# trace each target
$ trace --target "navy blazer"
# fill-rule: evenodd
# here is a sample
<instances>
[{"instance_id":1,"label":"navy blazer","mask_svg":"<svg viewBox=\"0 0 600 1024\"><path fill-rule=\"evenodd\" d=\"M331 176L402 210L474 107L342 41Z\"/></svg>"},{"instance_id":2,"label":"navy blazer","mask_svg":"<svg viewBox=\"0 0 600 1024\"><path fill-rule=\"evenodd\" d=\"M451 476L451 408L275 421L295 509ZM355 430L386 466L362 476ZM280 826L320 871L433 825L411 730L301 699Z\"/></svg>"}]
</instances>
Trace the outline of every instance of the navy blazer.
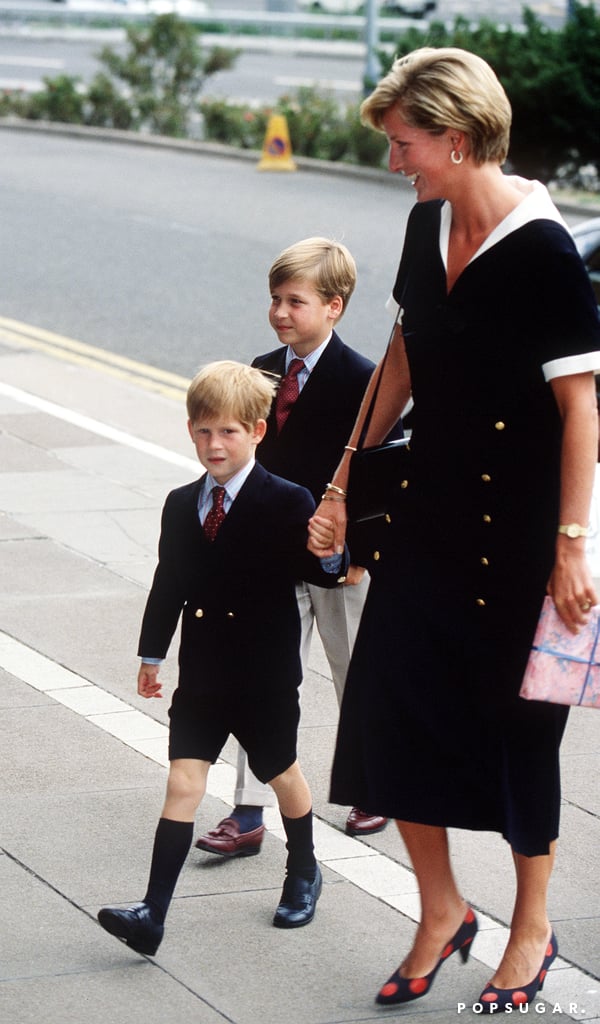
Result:
<instances>
[{"instance_id":1,"label":"navy blazer","mask_svg":"<svg viewBox=\"0 0 600 1024\"><path fill-rule=\"evenodd\" d=\"M271 474L257 463L241 488L213 542L207 541L198 516L198 500L203 478L171 491L163 508L159 549L159 559L143 617L138 652L143 657L164 658L182 613L182 624L179 654L179 686L205 692L243 686L266 692L282 685L299 685L302 676L299 652L300 624L294 584L299 578L330 589L338 584L338 574L326 574L317 558L307 551L307 525L315 504L308 490ZM346 555L342 572L348 567Z\"/></svg>"},{"instance_id":2,"label":"navy blazer","mask_svg":"<svg viewBox=\"0 0 600 1024\"><path fill-rule=\"evenodd\" d=\"M277 433L274 403L267 421L267 432L257 451L257 459L270 471L309 488L317 505L342 456L356 419L363 396L375 367L372 362L344 344L335 331L294 404L280 434ZM256 358L252 365L272 374L284 376L287 347L282 345L278 349Z\"/></svg>"},{"instance_id":3,"label":"navy blazer","mask_svg":"<svg viewBox=\"0 0 600 1024\"><path fill-rule=\"evenodd\" d=\"M329 482L341 458L355 423L363 397L375 367L375 363L345 345L335 331L294 404L280 433L277 432L274 402L267 421L267 433L257 450L257 459L270 471L304 486L311 491L316 504L320 502L325 486ZM348 528L348 542L352 563L370 566L373 546L373 528L366 524ZM253 360L252 365L268 373L282 377L285 372L286 346L282 346ZM403 436L400 422L389 435L389 439Z\"/></svg>"}]
</instances>

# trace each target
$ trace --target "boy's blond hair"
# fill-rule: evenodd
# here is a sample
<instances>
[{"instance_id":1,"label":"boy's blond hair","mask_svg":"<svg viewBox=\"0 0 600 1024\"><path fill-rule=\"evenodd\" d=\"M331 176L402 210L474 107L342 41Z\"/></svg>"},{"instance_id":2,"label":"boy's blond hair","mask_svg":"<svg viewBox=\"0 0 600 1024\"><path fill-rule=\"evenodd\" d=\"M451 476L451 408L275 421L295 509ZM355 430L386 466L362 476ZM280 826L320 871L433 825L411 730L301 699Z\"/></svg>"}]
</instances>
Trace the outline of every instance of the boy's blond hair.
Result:
<instances>
[{"instance_id":1,"label":"boy's blond hair","mask_svg":"<svg viewBox=\"0 0 600 1024\"><path fill-rule=\"evenodd\" d=\"M259 420L267 418L275 391L275 383L266 378L260 370L231 360L214 361L203 367L194 377L188 388L186 402L188 417L192 424L199 420L216 418L222 416L231 417L241 423L249 432L253 430Z\"/></svg>"},{"instance_id":2,"label":"boy's blond hair","mask_svg":"<svg viewBox=\"0 0 600 1024\"><path fill-rule=\"evenodd\" d=\"M271 293L286 281L294 279L310 282L325 302L330 302L335 296L341 296L344 311L356 285L357 274L356 264L349 250L342 244L329 239L317 236L302 240L290 246L281 252L272 265L269 272L269 285Z\"/></svg>"}]
</instances>

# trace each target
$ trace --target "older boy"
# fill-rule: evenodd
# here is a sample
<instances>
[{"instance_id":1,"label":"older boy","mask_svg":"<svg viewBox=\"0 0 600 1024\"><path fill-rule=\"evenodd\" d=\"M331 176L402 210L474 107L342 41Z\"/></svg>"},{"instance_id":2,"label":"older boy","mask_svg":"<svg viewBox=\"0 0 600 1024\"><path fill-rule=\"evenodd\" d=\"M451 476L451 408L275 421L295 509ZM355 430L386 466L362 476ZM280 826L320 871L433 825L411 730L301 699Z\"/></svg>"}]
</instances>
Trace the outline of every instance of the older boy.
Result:
<instances>
[{"instance_id":1,"label":"older boy","mask_svg":"<svg viewBox=\"0 0 600 1024\"><path fill-rule=\"evenodd\" d=\"M289 246L276 258L269 271L270 304L269 321L281 344L279 348L255 359L253 365L281 380L278 395L267 420L267 432L258 454L262 466L309 489L317 503L337 466L375 365L342 342L335 329L354 291L357 275L354 258L344 245L322 237L310 237ZM302 623L302 661L306 665L315 620L328 659L339 704L369 580L360 565L368 564L365 541L357 531L348 534L352 562L345 586L332 591L321 591L305 581L298 584L297 597ZM264 833L262 806L272 804L272 794L253 777L243 750L239 751L234 811L195 843L201 850L227 857L246 856L259 853ZM356 836L370 835L384 828L388 819L352 807L346 823L347 833ZM401 436L400 428L391 436Z\"/></svg>"},{"instance_id":2,"label":"older boy","mask_svg":"<svg viewBox=\"0 0 600 1024\"><path fill-rule=\"evenodd\" d=\"M296 757L301 671L299 652L300 627L294 583L300 577L324 587L336 587L339 573L327 572L318 559L306 553L307 525L315 504L308 490L272 475L255 462L255 449L264 436L274 387L258 370L225 360L205 367L192 381L187 395L188 429L199 459L207 472L199 480L170 492L163 510L158 564L143 618L139 647L142 662L138 677L138 693L147 699L162 696L158 671L182 613L178 685L170 708L169 771L165 803L156 833L148 886L144 901L127 908L105 907L97 914L101 925L140 953L154 955L163 937L165 916L180 872L192 842L194 817L205 791L207 774L231 732L244 745L254 774L276 792L287 838L287 871L282 895L273 923L284 928L300 927L312 919L321 888L321 875L313 852L311 795ZM332 537L328 519L312 519L311 528L327 543Z\"/></svg>"}]
</instances>

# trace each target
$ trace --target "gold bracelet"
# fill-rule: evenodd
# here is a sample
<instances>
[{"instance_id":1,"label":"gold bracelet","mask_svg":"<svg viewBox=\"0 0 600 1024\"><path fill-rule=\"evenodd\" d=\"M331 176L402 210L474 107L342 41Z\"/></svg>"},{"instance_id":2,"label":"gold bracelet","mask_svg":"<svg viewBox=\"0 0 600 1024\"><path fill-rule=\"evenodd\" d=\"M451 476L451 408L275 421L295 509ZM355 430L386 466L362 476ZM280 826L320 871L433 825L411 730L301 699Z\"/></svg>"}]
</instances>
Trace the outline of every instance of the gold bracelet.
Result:
<instances>
[{"instance_id":1,"label":"gold bracelet","mask_svg":"<svg viewBox=\"0 0 600 1024\"><path fill-rule=\"evenodd\" d=\"M327 483L325 490L328 491L332 491L341 495L345 498L347 495L347 491L331 483Z\"/></svg>"},{"instance_id":2,"label":"gold bracelet","mask_svg":"<svg viewBox=\"0 0 600 1024\"><path fill-rule=\"evenodd\" d=\"M335 503L345 503L345 498L341 496L335 497L329 494L324 493L321 498L322 501L331 501Z\"/></svg>"},{"instance_id":3,"label":"gold bracelet","mask_svg":"<svg viewBox=\"0 0 600 1024\"><path fill-rule=\"evenodd\" d=\"M357 448L350 445L346 445L344 449L346 451L356 452L358 450Z\"/></svg>"}]
</instances>

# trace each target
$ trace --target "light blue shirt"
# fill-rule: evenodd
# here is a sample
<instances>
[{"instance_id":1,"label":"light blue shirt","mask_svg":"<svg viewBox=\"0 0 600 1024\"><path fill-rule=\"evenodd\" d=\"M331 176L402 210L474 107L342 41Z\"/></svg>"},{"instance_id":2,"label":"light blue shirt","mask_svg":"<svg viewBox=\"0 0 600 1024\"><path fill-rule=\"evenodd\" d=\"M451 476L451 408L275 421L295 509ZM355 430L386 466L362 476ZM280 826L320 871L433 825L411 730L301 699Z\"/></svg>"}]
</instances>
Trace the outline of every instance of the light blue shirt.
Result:
<instances>
[{"instance_id":1,"label":"light blue shirt","mask_svg":"<svg viewBox=\"0 0 600 1024\"><path fill-rule=\"evenodd\" d=\"M285 373L287 373L291 362L294 358L300 358L304 361L304 366L297 375L298 387L300 393L330 340L333 332L330 332L329 336L315 349L305 357L297 356L292 347L288 345L285 360Z\"/></svg>"},{"instance_id":2,"label":"light blue shirt","mask_svg":"<svg viewBox=\"0 0 600 1024\"><path fill-rule=\"evenodd\" d=\"M201 524L203 525L206 517L213 504L212 491L215 486L225 486L225 493L223 506L226 514L230 509L232 504L255 465L255 459L254 457L224 485L219 485L208 472L205 477L203 486L198 497L198 512Z\"/></svg>"}]
</instances>

